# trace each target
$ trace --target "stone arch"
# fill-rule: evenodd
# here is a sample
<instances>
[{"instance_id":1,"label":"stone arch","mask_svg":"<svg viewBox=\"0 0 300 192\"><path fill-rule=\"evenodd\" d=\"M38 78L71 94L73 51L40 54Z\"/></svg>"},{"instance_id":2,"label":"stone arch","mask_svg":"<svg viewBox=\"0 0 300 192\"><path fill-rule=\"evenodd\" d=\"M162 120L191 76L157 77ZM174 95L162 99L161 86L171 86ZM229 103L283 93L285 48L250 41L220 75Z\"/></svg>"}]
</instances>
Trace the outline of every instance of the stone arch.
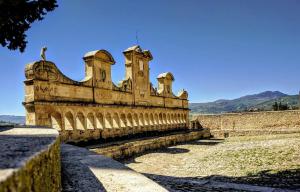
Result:
<instances>
[{"instance_id":1,"label":"stone arch","mask_svg":"<svg viewBox=\"0 0 300 192\"><path fill-rule=\"evenodd\" d=\"M134 113L133 118L133 126L135 127L139 125L139 121L138 116L136 113Z\"/></svg>"},{"instance_id":2,"label":"stone arch","mask_svg":"<svg viewBox=\"0 0 300 192\"><path fill-rule=\"evenodd\" d=\"M184 116L184 122L187 123L188 121L187 114L184 114L183 118Z\"/></svg>"},{"instance_id":3,"label":"stone arch","mask_svg":"<svg viewBox=\"0 0 300 192\"><path fill-rule=\"evenodd\" d=\"M143 113L140 113L139 116L139 124L140 126L144 126L144 118Z\"/></svg>"},{"instance_id":4,"label":"stone arch","mask_svg":"<svg viewBox=\"0 0 300 192\"><path fill-rule=\"evenodd\" d=\"M157 125L159 124L159 117L157 113L154 115L154 124Z\"/></svg>"},{"instance_id":5,"label":"stone arch","mask_svg":"<svg viewBox=\"0 0 300 192\"><path fill-rule=\"evenodd\" d=\"M93 113L88 113L87 118L87 129L94 129L95 127L95 119Z\"/></svg>"},{"instance_id":6,"label":"stone arch","mask_svg":"<svg viewBox=\"0 0 300 192\"><path fill-rule=\"evenodd\" d=\"M174 119L174 115L172 114L170 114L170 120L171 124L175 124Z\"/></svg>"},{"instance_id":7,"label":"stone arch","mask_svg":"<svg viewBox=\"0 0 300 192\"><path fill-rule=\"evenodd\" d=\"M168 112L167 117L167 124L171 124L170 118L170 114Z\"/></svg>"},{"instance_id":8,"label":"stone arch","mask_svg":"<svg viewBox=\"0 0 300 192\"><path fill-rule=\"evenodd\" d=\"M158 124L161 125L163 124L163 117L162 113L159 113L158 118Z\"/></svg>"},{"instance_id":9,"label":"stone arch","mask_svg":"<svg viewBox=\"0 0 300 192\"><path fill-rule=\"evenodd\" d=\"M151 113L149 116L149 125L152 125L150 126L154 125L154 115Z\"/></svg>"},{"instance_id":10,"label":"stone arch","mask_svg":"<svg viewBox=\"0 0 300 192\"><path fill-rule=\"evenodd\" d=\"M185 114L181 114L181 120L183 124L185 124L184 115Z\"/></svg>"},{"instance_id":11,"label":"stone arch","mask_svg":"<svg viewBox=\"0 0 300 192\"><path fill-rule=\"evenodd\" d=\"M73 114L69 111L69 113L68 111L65 115L65 130L74 130L75 125L74 118Z\"/></svg>"},{"instance_id":12,"label":"stone arch","mask_svg":"<svg viewBox=\"0 0 300 192\"><path fill-rule=\"evenodd\" d=\"M62 118L60 113L56 112L53 113L52 112L50 116L51 126L57 130L59 130L59 131L63 129L62 126Z\"/></svg>"},{"instance_id":13,"label":"stone arch","mask_svg":"<svg viewBox=\"0 0 300 192\"><path fill-rule=\"evenodd\" d=\"M115 128L120 128L120 121L118 113L114 113L113 116L112 121L113 119L112 123L112 127Z\"/></svg>"},{"instance_id":14,"label":"stone arch","mask_svg":"<svg viewBox=\"0 0 300 192\"><path fill-rule=\"evenodd\" d=\"M111 129L112 127L112 118L110 113L106 113L105 116L104 122L105 128Z\"/></svg>"},{"instance_id":15,"label":"stone arch","mask_svg":"<svg viewBox=\"0 0 300 192\"><path fill-rule=\"evenodd\" d=\"M97 113L96 116L96 128L100 129L104 129L105 125L104 122L104 118L102 113Z\"/></svg>"},{"instance_id":16,"label":"stone arch","mask_svg":"<svg viewBox=\"0 0 300 192\"><path fill-rule=\"evenodd\" d=\"M167 118L165 112L163 115L163 123L164 125L167 124Z\"/></svg>"},{"instance_id":17,"label":"stone arch","mask_svg":"<svg viewBox=\"0 0 300 192\"><path fill-rule=\"evenodd\" d=\"M128 112L127 119L127 126L129 127L133 127L133 119L131 114L129 113Z\"/></svg>"},{"instance_id":18,"label":"stone arch","mask_svg":"<svg viewBox=\"0 0 300 192\"><path fill-rule=\"evenodd\" d=\"M184 121L183 114L180 114L181 123L184 124Z\"/></svg>"},{"instance_id":19,"label":"stone arch","mask_svg":"<svg viewBox=\"0 0 300 192\"><path fill-rule=\"evenodd\" d=\"M182 116L183 115L179 114L178 115L180 126L183 126L183 123Z\"/></svg>"},{"instance_id":20,"label":"stone arch","mask_svg":"<svg viewBox=\"0 0 300 192\"><path fill-rule=\"evenodd\" d=\"M144 122L145 126L148 126L150 124L149 121L149 114L147 113L145 113L144 118Z\"/></svg>"},{"instance_id":21,"label":"stone arch","mask_svg":"<svg viewBox=\"0 0 300 192\"><path fill-rule=\"evenodd\" d=\"M127 126L127 122L126 115L123 113L121 113L120 118L120 127L124 127L123 128Z\"/></svg>"},{"instance_id":22,"label":"stone arch","mask_svg":"<svg viewBox=\"0 0 300 192\"><path fill-rule=\"evenodd\" d=\"M78 112L76 118L76 129L81 130L85 130L86 126L85 123L86 125L85 120L85 118L82 112Z\"/></svg>"},{"instance_id":23,"label":"stone arch","mask_svg":"<svg viewBox=\"0 0 300 192\"><path fill-rule=\"evenodd\" d=\"M177 114L173 114L173 118L176 125L180 124L179 123L177 118Z\"/></svg>"},{"instance_id":24,"label":"stone arch","mask_svg":"<svg viewBox=\"0 0 300 192\"><path fill-rule=\"evenodd\" d=\"M177 118L179 125L181 123L180 118L180 114L177 114Z\"/></svg>"}]
</instances>

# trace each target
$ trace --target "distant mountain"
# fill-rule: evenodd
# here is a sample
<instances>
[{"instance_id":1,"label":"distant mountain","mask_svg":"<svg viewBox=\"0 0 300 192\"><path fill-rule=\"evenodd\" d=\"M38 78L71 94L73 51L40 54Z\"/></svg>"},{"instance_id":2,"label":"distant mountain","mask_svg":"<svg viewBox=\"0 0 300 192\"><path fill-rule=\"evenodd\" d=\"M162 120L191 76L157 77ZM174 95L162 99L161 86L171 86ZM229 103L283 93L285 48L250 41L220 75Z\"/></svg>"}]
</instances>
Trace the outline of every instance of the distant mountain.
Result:
<instances>
[{"instance_id":1,"label":"distant mountain","mask_svg":"<svg viewBox=\"0 0 300 192\"><path fill-rule=\"evenodd\" d=\"M247 95L236 99L230 100L225 100L223 99L212 102L204 103L190 103L191 114L192 113L213 114L229 112L245 111L251 108L255 108L263 110L271 110L273 105L275 101L280 101L284 104L287 104L293 107L298 106L299 101L298 99L298 95L288 95L278 91L266 91L261 93L251 95Z\"/></svg>"},{"instance_id":2,"label":"distant mountain","mask_svg":"<svg viewBox=\"0 0 300 192\"><path fill-rule=\"evenodd\" d=\"M25 124L25 116L21 116L7 115L0 115L0 123L3 124L9 123L16 124Z\"/></svg>"}]
</instances>

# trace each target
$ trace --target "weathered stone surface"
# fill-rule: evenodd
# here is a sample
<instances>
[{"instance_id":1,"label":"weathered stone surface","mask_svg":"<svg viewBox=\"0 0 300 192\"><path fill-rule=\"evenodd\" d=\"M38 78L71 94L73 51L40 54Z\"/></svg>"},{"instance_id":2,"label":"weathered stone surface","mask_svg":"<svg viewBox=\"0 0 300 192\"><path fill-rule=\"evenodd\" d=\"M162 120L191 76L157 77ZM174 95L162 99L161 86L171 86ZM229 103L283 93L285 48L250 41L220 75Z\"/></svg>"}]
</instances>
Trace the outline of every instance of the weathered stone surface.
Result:
<instances>
[{"instance_id":1,"label":"weathered stone surface","mask_svg":"<svg viewBox=\"0 0 300 192\"><path fill-rule=\"evenodd\" d=\"M84 55L85 69L85 77L83 81L75 81L68 78L58 69L54 63L44 60L31 63L26 66L25 73L26 77L25 84L25 98L24 105L26 109L26 124L30 125L47 126L56 128L60 132L62 141L77 141L104 138L118 137L126 135L156 130L162 131L188 127L188 119L189 115L188 104L188 95L187 91L181 91L177 96L172 93L172 85L174 78L170 72L164 73L158 76L158 89L154 88L150 82L150 72L149 63L153 58L149 50L143 50L137 45L123 51L125 58L125 77L117 86L112 82L111 73L111 67L115 62L111 54L105 50L99 50L90 52Z\"/></svg>"},{"instance_id":2,"label":"weathered stone surface","mask_svg":"<svg viewBox=\"0 0 300 192\"><path fill-rule=\"evenodd\" d=\"M168 191L156 183L144 176L134 171L122 164L107 157L91 152L84 148L77 147L70 145L64 144L61 146L62 156L62 164L63 186L63 191L82 191L86 192L103 191L108 191L129 192L127 191L138 192L143 191L147 192L158 191L156 192Z\"/></svg>"},{"instance_id":3,"label":"weathered stone surface","mask_svg":"<svg viewBox=\"0 0 300 192\"><path fill-rule=\"evenodd\" d=\"M39 128L16 128L0 129L0 136L0 192L21 191L37 191L35 192L44 191L58 191L61 189L60 162L60 152L58 132L54 129L37 127Z\"/></svg>"},{"instance_id":4,"label":"weathered stone surface","mask_svg":"<svg viewBox=\"0 0 300 192\"><path fill-rule=\"evenodd\" d=\"M292 111L279 111L257 112L235 113L229 113L217 115L198 115L197 120L203 128L210 128L212 135L219 137L233 136L252 135L284 133L291 133L300 132L300 110L296 110Z\"/></svg>"}]
</instances>

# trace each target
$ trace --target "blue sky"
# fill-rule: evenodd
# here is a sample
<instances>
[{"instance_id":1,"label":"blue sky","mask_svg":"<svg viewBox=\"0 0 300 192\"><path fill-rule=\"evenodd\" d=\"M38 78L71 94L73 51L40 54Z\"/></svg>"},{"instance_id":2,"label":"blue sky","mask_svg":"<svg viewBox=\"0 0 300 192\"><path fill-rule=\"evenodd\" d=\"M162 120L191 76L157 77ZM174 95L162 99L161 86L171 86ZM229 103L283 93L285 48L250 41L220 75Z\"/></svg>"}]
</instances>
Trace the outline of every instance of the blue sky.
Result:
<instances>
[{"instance_id":1,"label":"blue sky","mask_svg":"<svg viewBox=\"0 0 300 192\"><path fill-rule=\"evenodd\" d=\"M300 88L300 1L296 0L174 0L155 0L151 1L141 0L91 0L87 1L81 0L64 1L60 0L57 9L47 15L43 21L34 23L26 33L28 42L25 52L21 54L17 51L10 51L5 48L0 47L0 85L1 89L0 100L0 114L10 114L21 115L25 114L22 104L24 93L24 69L26 64L39 59L40 48L45 45L48 47L47 53L47 59L56 63L63 73L75 80L81 80L84 75L84 64L82 58L86 52L98 49L106 49L112 54L116 61L112 74L115 83L124 77L124 59L122 51L136 43L135 35L138 30L139 43L143 49L150 49L155 59L150 63L151 71L151 81L157 85L156 77L160 72L170 71L175 75L174 89L175 93L183 88L189 91L189 98L191 102L204 102L219 99L230 99L267 90L277 90L290 94L297 94Z\"/></svg>"}]
</instances>

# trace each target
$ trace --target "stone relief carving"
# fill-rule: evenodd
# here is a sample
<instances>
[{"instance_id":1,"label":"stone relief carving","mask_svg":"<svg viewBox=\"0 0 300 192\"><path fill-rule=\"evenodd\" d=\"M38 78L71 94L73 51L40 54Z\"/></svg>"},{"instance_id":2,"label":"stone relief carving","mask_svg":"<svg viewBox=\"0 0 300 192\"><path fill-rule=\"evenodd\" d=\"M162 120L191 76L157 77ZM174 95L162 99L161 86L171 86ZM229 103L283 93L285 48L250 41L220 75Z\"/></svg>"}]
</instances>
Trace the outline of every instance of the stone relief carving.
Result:
<instances>
[{"instance_id":1,"label":"stone relief carving","mask_svg":"<svg viewBox=\"0 0 300 192\"><path fill-rule=\"evenodd\" d=\"M56 81L60 78L59 77L57 70L52 66L47 63L43 63L42 65L38 65L35 69L35 74L36 78L38 78L52 81Z\"/></svg>"},{"instance_id":2,"label":"stone relief carving","mask_svg":"<svg viewBox=\"0 0 300 192\"><path fill-rule=\"evenodd\" d=\"M132 89L132 81L129 77L129 79L121 81L119 84L119 86L120 90L130 92Z\"/></svg>"}]
</instances>

